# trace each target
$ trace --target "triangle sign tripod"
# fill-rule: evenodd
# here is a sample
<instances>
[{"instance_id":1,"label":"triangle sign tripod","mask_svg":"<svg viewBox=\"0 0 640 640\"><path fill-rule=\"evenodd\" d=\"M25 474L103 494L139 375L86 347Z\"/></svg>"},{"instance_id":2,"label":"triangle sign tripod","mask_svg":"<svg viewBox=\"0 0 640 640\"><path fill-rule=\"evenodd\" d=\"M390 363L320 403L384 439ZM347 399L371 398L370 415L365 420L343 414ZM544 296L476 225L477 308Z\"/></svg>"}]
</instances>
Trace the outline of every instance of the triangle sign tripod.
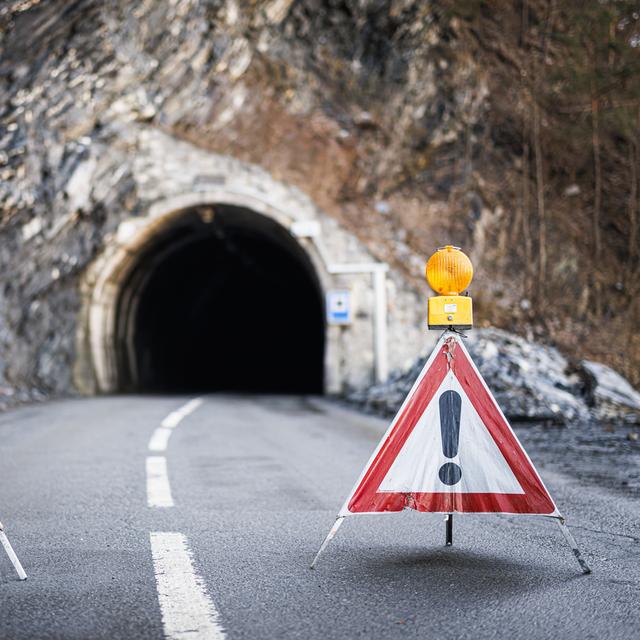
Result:
<instances>
[{"instance_id":1,"label":"triangle sign tripod","mask_svg":"<svg viewBox=\"0 0 640 640\"><path fill-rule=\"evenodd\" d=\"M453 543L453 515L457 513L500 513L543 516L556 520L584 573L591 573L563 517L472 360L455 325L450 325L445 330L397 414L376 448L339 512L336 520L310 566L314 568L320 556L347 517L355 515L393 513L408 509L424 512L446 514L446 545ZM471 328L471 310L469 305L462 328ZM435 328L433 319L431 299L429 306L429 327ZM455 301L444 304L445 310L458 308ZM440 304L438 295L433 310L437 311ZM461 297L452 295L449 300Z\"/></svg>"},{"instance_id":2,"label":"triangle sign tripod","mask_svg":"<svg viewBox=\"0 0 640 640\"><path fill-rule=\"evenodd\" d=\"M452 544L453 513L502 513L546 516L554 519L560 527L583 571L590 572L564 519L472 361L459 334L446 330L400 409L339 512L336 521L312 563L314 568L320 556L347 516L398 512L408 508L423 512L447 514L447 545Z\"/></svg>"}]
</instances>

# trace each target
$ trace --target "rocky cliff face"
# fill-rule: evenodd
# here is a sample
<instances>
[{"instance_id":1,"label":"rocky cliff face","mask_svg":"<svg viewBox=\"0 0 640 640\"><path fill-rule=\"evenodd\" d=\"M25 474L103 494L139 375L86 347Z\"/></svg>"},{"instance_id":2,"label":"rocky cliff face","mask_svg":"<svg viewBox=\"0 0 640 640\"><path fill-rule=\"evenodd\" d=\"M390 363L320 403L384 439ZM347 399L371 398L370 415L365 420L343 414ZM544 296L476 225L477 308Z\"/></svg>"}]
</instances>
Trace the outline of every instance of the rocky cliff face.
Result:
<instances>
[{"instance_id":1,"label":"rocky cliff face","mask_svg":"<svg viewBox=\"0 0 640 640\"><path fill-rule=\"evenodd\" d=\"M443 201L428 194L445 193L458 178L452 169L473 147L468 131L482 118L486 89L465 60L455 58L455 38L441 12L421 2L341 3L275 1L259 3L211 2L193 0L103 3L89 0L74 2L13 2L2 9L1 116L0 259L3 275L0 290L0 385L18 392L64 393L70 391L80 275L122 218L141 212L140 184L132 177L137 146L135 130L140 127L156 128L204 148L263 165L275 177L303 188L321 207L359 235L377 255L413 272L421 270L421 262L409 246L410 235L431 246L445 225ZM417 171L422 172L421 187L403 196L385 197Z\"/></svg>"},{"instance_id":2,"label":"rocky cliff face","mask_svg":"<svg viewBox=\"0 0 640 640\"><path fill-rule=\"evenodd\" d=\"M413 284L419 281L424 254L446 241L464 245L479 267L474 286L479 309L493 309L494 321L525 320L518 281L507 286L509 232L514 223L512 195L501 196L498 174L515 165L513 136L519 125L507 122L503 104L496 105L495 78L505 78L479 50L495 52L469 17L455 10L455 4L414 0L271 0L257 3L237 0L144 0L139 2L83 0L23 0L4 3L0 15L0 386L22 393L64 393L70 391L80 275L124 216L140 214L141 198L131 167L136 155L135 127L155 128L206 149L261 165L275 177L303 189L319 206L363 240L373 254L397 267ZM577 245L566 254L569 266L589 251ZM559 318L565 336L571 336L569 315ZM483 16L484 22L500 23L500 16ZM567 349L576 344L566 337Z\"/></svg>"}]
</instances>

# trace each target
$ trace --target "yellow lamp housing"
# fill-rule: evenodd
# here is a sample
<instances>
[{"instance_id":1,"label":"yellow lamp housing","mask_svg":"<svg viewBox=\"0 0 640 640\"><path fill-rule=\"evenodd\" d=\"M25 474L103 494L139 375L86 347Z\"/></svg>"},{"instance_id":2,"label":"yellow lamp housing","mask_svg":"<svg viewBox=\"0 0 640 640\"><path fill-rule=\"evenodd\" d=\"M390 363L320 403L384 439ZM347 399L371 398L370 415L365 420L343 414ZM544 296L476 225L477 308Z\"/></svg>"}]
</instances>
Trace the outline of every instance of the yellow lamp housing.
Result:
<instances>
[{"instance_id":1,"label":"yellow lamp housing","mask_svg":"<svg viewBox=\"0 0 640 640\"><path fill-rule=\"evenodd\" d=\"M460 330L467 330L473 328L473 321L472 298L468 296L433 296L428 299L428 329L443 329L452 328Z\"/></svg>"},{"instance_id":2,"label":"yellow lamp housing","mask_svg":"<svg viewBox=\"0 0 640 640\"><path fill-rule=\"evenodd\" d=\"M433 290L440 294L428 299L428 329L444 329L451 328L461 330L471 329L473 325L472 299L468 296L459 295L469 286L473 277L473 267L470 260L459 248L448 245L439 249L432 255L427 263L426 270L427 281Z\"/></svg>"}]
</instances>

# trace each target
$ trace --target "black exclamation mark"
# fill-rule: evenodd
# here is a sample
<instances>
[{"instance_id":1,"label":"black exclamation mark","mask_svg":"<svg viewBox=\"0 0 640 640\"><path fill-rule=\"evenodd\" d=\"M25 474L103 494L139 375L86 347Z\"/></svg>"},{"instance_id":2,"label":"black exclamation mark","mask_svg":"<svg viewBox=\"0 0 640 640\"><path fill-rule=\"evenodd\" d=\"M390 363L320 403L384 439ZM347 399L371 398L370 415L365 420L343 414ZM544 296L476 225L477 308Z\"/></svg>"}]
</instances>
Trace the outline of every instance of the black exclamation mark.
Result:
<instances>
[{"instance_id":1,"label":"black exclamation mark","mask_svg":"<svg viewBox=\"0 0 640 640\"><path fill-rule=\"evenodd\" d=\"M461 397L457 392L448 390L444 392L439 399L439 404L441 428L442 449L445 457L450 458L454 458L458 454L461 410ZM447 462L440 467L439 472L439 477L442 483L450 486L454 485L460 481L462 474L460 466L452 462Z\"/></svg>"}]
</instances>

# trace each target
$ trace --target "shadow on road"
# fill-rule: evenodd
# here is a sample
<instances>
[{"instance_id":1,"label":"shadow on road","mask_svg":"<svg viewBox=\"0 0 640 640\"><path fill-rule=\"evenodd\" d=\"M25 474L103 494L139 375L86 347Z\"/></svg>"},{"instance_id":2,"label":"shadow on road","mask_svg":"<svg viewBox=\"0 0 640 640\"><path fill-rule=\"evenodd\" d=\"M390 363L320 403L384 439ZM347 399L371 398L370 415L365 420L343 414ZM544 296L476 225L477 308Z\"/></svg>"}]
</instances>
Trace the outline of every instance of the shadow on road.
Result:
<instances>
[{"instance_id":1,"label":"shadow on road","mask_svg":"<svg viewBox=\"0 0 640 640\"><path fill-rule=\"evenodd\" d=\"M367 558L364 554L357 559L357 565L347 567L343 565L344 572L352 575L353 580L370 584L371 579L378 578L393 581L394 577L400 578L415 586L413 579L419 577L425 587L446 593L453 587L467 595L478 595L502 597L525 591L529 593L534 590L547 588L551 584L565 583L580 579L590 579L581 573L565 566L562 558L556 566L519 562L489 554L475 553L458 549L436 550L417 550L413 548L399 548L382 556L373 552Z\"/></svg>"}]
</instances>

